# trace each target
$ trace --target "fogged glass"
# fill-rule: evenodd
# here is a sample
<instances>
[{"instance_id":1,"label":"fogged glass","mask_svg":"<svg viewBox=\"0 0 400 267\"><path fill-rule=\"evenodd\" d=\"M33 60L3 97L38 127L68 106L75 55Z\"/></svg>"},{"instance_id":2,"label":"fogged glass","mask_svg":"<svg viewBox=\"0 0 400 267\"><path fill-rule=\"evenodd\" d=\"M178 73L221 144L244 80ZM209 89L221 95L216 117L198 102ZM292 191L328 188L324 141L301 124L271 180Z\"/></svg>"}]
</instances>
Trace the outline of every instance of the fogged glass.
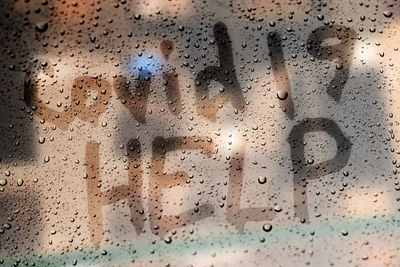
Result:
<instances>
[{"instance_id":1,"label":"fogged glass","mask_svg":"<svg viewBox=\"0 0 400 267\"><path fill-rule=\"evenodd\" d=\"M186 0L4 0L0 2L1 70L0 101L0 266L341 266L398 266L400 262L398 239L400 235L398 162L399 154L399 53L398 18L400 9L398 1Z\"/></svg>"}]
</instances>

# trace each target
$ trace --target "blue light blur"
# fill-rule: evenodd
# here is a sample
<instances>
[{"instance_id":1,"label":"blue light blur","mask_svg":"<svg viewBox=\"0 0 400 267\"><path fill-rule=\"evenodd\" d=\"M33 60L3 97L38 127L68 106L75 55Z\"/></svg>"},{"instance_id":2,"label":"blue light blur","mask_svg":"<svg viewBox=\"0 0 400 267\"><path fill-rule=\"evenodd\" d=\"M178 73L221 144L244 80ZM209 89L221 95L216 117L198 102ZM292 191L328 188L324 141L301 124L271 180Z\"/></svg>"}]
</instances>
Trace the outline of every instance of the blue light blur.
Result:
<instances>
[{"instance_id":1,"label":"blue light blur","mask_svg":"<svg viewBox=\"0 0 400 267\"><path fill-rule=\"evenodd\" d=\"M152 55L148 54L139 54L131 58L128 65L129 71L130 72L135 74L144 75L151 75L149 74L155 75L163 69L163 65L161 60L158 58Z\"/></svg>"}]
</instances>

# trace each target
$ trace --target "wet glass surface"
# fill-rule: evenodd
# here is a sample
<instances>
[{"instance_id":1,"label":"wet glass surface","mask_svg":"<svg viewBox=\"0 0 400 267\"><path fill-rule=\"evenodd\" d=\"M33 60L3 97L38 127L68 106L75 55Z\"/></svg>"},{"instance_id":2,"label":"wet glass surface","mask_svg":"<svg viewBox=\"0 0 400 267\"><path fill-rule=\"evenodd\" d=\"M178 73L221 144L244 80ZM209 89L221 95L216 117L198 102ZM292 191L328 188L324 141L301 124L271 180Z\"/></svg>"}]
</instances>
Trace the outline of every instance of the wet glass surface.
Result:
<instances>
[{"instance_id":1,"label":"wet glass surface","mask_svg":"<svg viewBox=\"0 0 400 267\"><path fill-rule=\"evenodd\" d=\"M143 0L58 0L2 0L0 4L1 67L0 106L0 266L345 266L399 266L400 187L398 177L400 147L398 134L400 41L397 30L400 9L398 1L379 1Z\"/></svg>"}]
</instances>

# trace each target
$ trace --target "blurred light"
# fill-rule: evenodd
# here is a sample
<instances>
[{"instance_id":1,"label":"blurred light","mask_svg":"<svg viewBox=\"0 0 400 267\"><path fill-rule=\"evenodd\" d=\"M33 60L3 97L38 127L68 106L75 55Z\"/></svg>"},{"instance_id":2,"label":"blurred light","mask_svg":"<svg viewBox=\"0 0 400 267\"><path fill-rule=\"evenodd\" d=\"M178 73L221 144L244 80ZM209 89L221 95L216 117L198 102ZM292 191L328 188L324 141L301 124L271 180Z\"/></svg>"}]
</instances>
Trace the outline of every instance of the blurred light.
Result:
<instances>
[{"instance_id":1,"label":"blurred light","mask_svg":"<svg viewBox=\"0 0 400 267\"><path fill-rule=\"evenodd\" d=\"M190 11L192 11L193 7L189 1L190 0L149 0L138 6L140 13L147 15L150 15L157 12L162 10L164 13L178 15L176 14L185 15L189 15Z\"/></svg>"},{"instance_id":2,"label":"blurred light","mask_svg":"<svg viewBox=\"0 0 400 267\"><path fill-rule=\"evenodd\" d=\"M384 194L382 189L376 188L376 192L372 192L372 191L361 194L357 191L349 192L348 196L346 200L347 211L354 216L359 217L363 217L376 216L388 213L388 212L392 207L388 192Z\"/></svg>"},{"instance_id":3,"label":"blurred light","mask_svg":"<svg viewBox=\"0 0 400 267\"><path fill-rule=\"evenodd\" d=\"M233 129L229 131L228 132L228 136L227 134L226 142L229 148L235 149L241 146L243 140L242 139L238 130L237 129Z\"/></svg>"},{"instance_id":4,"label":"blurred light","mask_svg":"<svg viewBox=\"0 0 400 267\"><path fill-rule=\"evenodd\" d=\"M374 47L373 42L371 40L369 45L366 43L358 41L355 45L354 50L353 57L356 59L353 61L355 65L360 66L368 62L369 65L374 65L377 60L377 58L378 50Z\"/></svg>"},{"instance_id":5,"label":"blurred light","mask_svg":"<svg viewBox=\"0 0 400 267\"><path fill-rule=\"evenodd\" d=\"M139 54L138 56L131 58L128 64L129 73L130 72L134 73L147 74L156 74L163 69L163 67L162 60L150 54L145 55L143 54Z\"/></svg>"}]
</instances>

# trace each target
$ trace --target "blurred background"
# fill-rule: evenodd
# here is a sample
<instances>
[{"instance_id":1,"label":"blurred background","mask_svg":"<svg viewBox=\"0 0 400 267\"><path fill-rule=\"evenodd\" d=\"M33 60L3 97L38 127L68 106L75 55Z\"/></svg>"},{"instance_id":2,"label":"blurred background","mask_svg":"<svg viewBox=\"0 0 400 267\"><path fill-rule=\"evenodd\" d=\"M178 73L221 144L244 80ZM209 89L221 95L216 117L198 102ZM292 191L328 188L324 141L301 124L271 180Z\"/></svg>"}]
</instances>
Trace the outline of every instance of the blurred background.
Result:
<instances>
[{"instance_id":1,"label":"blurred background","mask_svg":"<svg viewBox=\"0 0 400 267\"><path fill-rule=\"evenodd\" d=\"M400 9L397 1L349 1L167 0L1 0L0 5L1 66L0 104L0 266L340 266L399 266L400 187L398 177L400 165L399 127L399 38L397 30Z\"/></svg>"}]
</instances>

